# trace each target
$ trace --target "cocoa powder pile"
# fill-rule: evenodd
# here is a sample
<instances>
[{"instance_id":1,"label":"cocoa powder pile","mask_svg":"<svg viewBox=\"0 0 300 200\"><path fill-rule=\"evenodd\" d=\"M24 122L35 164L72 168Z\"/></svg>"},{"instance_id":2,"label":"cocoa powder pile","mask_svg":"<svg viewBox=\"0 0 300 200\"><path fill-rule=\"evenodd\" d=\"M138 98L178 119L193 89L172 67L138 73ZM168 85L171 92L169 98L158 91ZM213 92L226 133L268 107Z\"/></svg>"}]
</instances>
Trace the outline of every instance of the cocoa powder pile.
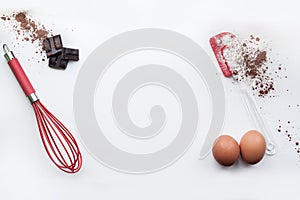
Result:
<instances>
[{"instance_id":1,"label":"cocoa powder pile","mask_svg":"<svg viewBox=\"0 0 300 200\"><path fill-rule=\"evenodd\" d=\"M1 18L2 21L6 22L6 27L16 34L16 37L17 41L36 43L40 50L35 53L40 53L43 47L43 40L52 35L51 33L52 31L45 28L46 27L32 18L27 12L23 11L22 12L18 12L14 13L11 15L2 15Z\"/></svg>"},{"instance_id":2,"label":"cocoa powder pile","mask_svg":"<svg viewBox=\"0 0 300 200\"><path fill-rule=\"evenodd\" d=\"M268 51L260 45L261 40L259 37L255 37L251 34L249 38L241 42L241 47L238 52L241 56L242 63L236 66L232 68L233 76L236 80L246 82L252 89L255 94L260 97L268 97L266 96L272 97L272 91L275 91L274 77L273 73L274 67L271 66L272 62L270 58L268 58Z\"/></svg>"}]
</instances>

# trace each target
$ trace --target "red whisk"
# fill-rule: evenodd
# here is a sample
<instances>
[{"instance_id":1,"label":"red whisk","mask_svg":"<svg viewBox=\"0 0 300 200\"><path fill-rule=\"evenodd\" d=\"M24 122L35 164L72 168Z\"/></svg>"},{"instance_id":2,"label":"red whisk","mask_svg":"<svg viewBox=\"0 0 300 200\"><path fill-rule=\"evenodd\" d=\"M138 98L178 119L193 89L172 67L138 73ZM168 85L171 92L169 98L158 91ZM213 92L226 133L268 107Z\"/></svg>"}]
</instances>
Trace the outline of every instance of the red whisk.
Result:
<instances>
[{"instance_id":1,"label":"red whisk","mask_svg":"<svg viewBox=\"0 0 300 200\"><path fill-rule=\"evenodd\" d=\"M33 107L35 113L39 131L41 136L42 142L48 155L55 165L60 169L65 172L70 173L75 173L79 171L82 165L82 156L79 149L75 139L70 132L54 115L50 113L47 109L40 101L36 94L34 89L25 73L22 68L19 62L15 57L12 51L9 50L8 46L4 43L3 48L5 54L4 56L8 63L17 80L22 88L25 94L29 99Z\"/></svg>"}]
</instances>

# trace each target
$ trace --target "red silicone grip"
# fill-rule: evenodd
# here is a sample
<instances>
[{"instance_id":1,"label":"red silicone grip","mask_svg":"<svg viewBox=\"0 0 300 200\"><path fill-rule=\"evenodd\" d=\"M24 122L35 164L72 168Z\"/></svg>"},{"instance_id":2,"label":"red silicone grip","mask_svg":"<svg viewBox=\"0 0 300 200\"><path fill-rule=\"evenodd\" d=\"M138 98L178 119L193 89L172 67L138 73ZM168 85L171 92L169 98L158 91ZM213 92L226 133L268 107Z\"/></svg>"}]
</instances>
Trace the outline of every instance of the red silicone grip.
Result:
<instances>
[{"instance_id":1,"label":"red silicone grip","mask_svg":"<svg viewBox=\"0 0 300 200\"><path fill-rule=\"evenodd\" d=\"M29 80L21 66L19 62L16 58L14 58L8 62L9 65L16 78L23 90L26 96L28 96L33 93L35 93L35 91Z\"/></svg>"},{"instance_id":2,"label":"red silicone grip","mask_svg":"<svg viewBox=\"0 0 300 200\"><path fill-rule=\"evenodd\" d=\"M223 32L215 36L211 37L209 41L216 58L219 65L225 77L231 77L232 75L232 73L230 67L226 61L226 60L223 53L224 49L225 49L228 47L224 44L218 44L217 40L221 40L224 37L228 35L232 38L237 37L231 33L227 32Z\"/></svg>"}]
</instances>

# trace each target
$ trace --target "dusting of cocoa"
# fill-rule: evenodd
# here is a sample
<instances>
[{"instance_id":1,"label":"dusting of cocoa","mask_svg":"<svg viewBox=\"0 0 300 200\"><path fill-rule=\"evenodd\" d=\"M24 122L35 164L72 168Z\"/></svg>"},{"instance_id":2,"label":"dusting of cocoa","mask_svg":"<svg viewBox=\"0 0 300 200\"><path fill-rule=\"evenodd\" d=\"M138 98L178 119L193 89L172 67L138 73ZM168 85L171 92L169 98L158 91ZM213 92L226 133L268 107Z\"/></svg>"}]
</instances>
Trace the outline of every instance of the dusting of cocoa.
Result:
<instances>
[{"instance_id":1,"label":"dusting of cocoa","mask_svg":"<svg viewBox=\"0 0 300 200\"><path fill-rule=\"evenodd\" d=\"M242 59L240 66L233 70L233 75L236 80L243 81L249 84L253 91L256 96L263 97L272 97L272 93L275 89L274 78L272 75L272 70L274 70L274 67L271 67L270 63L274 62L268 57L268 52L267 48L261 48L261 38L252 36L251 34L249 38L241 42L241 47L240 52ZM280 70L283 68L279 65L278 70ZM278 78L279 76L275 70L276 77Z\"/></svg>"},{"instance_id":2,"label":"dusting of cocoa","mask_svg":"<svg viewBox=\"0 0 300 200\"><path fill-rule=\"evenodd\" d=\"M36 23L32 18L28 17L26 12L20 12L12 15L17 22L19 22L19 27L15 27L18 35L21 35L21 31L23 31L23 35L25 35L25 33L29 34L29 38L27 37L24 38L24 40L29 41L29 40L33 43L36 41L38 41L40 46L42 46L43 40L49 36L49 31L42 25Z\"/></svg>"},{"instance_id":3,"label":"dusting of cocoa","mask_svg":"<svg viewBox=\"0 0 300 200\"><path fill-rule=\"evenodd\" d=\"M294 148L296 152L299 156L300 158L300 146L299 137L297 131L297 129L291 123L291 121L287 121L287 123L281 120L278 120L278 121L281 125L279 127L284 130L285 130L284 132L280 131L277 132L280 134L284 134L282 135L286 136L287 140L292 143L293 147Z\"/></svg>"},{"instance_id":4,"label":"dusting of cocoa","mask_svg":"<svg viewBox=\"0 0 300 200\"><path fill-rule=\"evenodd\" d=\"M2 15L1 18L2 20L7 22L7 27L11 29L11 31L15 33L16 34L16 38L17 40L21 40L23 42L29 42L33 44L37 45L38 49L37 54L40 54L44 56L43 54L38 52L42 52L43 44L44 39L52 35L50 30L46 29L45 26L38 22L26 12L24 11L20 11L22 12L17 12L10 15ZM19 42L16 43L19 44Z\"/></svg>"},{"instance_id":5,"label":"dusting of cocoa","mask_svg":"<svg viewBox=\"0 0 300 200\"><path fill-rule=\"evenodd\" d=\"M37 40L41 40L42 39L43 40L47 38L49 34L49 32L47 30L43 29L39 29L35 31L33 35L33 38Z\"/></svg>"},{"instance_id":6,"label":"dusting of cocoa","mask_svg":"<svg viewBox=\"0 0 300 200\"><path fill-rule=\"evenodd\" d=\"M20 22L22 27L26 27L27 26L27 22L26 15L24 12L20 12L20 13L15 14L15 20L19 22Z\"/></svg>"},{"instance_id":7,"label":"dusting of cocoa","mask_svg":"<svg viewBox=\"0 0 300 200\"><path fill-rule=\"evenodd\" d=\"M267 56L266 58L267 52L265 51L260 51L262 52L258 52L258 54L255 59L254 62L254 63L256 67L260 67L266 62Z\"/></svg>"}]
</instances>

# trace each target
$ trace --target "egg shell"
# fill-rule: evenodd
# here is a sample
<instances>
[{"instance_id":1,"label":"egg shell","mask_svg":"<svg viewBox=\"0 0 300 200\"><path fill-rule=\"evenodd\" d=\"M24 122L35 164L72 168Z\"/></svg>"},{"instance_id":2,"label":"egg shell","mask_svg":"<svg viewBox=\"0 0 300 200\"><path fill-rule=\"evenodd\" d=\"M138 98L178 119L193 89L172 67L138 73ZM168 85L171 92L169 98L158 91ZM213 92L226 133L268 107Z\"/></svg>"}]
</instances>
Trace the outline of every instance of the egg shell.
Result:
<instances>
[{"instance_id":1,"label":"egg shell","mask_svg":"<svg viewBox=\"0 0 300 200\"><path fill-rule=\"evenodd\" d=\"M216 140L213 146L212 152L215 159L219 164L226 166L230 166L234 164L238 158L240 154L240 151L238 142L232 137L228 135L220 135Z\"/></svg>"},{"instance_id":2,"label":"egg shell","mask_svg":"<svg viewBox=\"0 0 300 200\"><path fill-rule=\"evenodd\" d=\"M264 156L266 149L266 142L264 136L259 132L255 130L251 130L247 132L246 132L241 139L240 144L240 150L242 159L246 162L250 164L255 164L261 161Z\"/></svg>"}]
</instances>

